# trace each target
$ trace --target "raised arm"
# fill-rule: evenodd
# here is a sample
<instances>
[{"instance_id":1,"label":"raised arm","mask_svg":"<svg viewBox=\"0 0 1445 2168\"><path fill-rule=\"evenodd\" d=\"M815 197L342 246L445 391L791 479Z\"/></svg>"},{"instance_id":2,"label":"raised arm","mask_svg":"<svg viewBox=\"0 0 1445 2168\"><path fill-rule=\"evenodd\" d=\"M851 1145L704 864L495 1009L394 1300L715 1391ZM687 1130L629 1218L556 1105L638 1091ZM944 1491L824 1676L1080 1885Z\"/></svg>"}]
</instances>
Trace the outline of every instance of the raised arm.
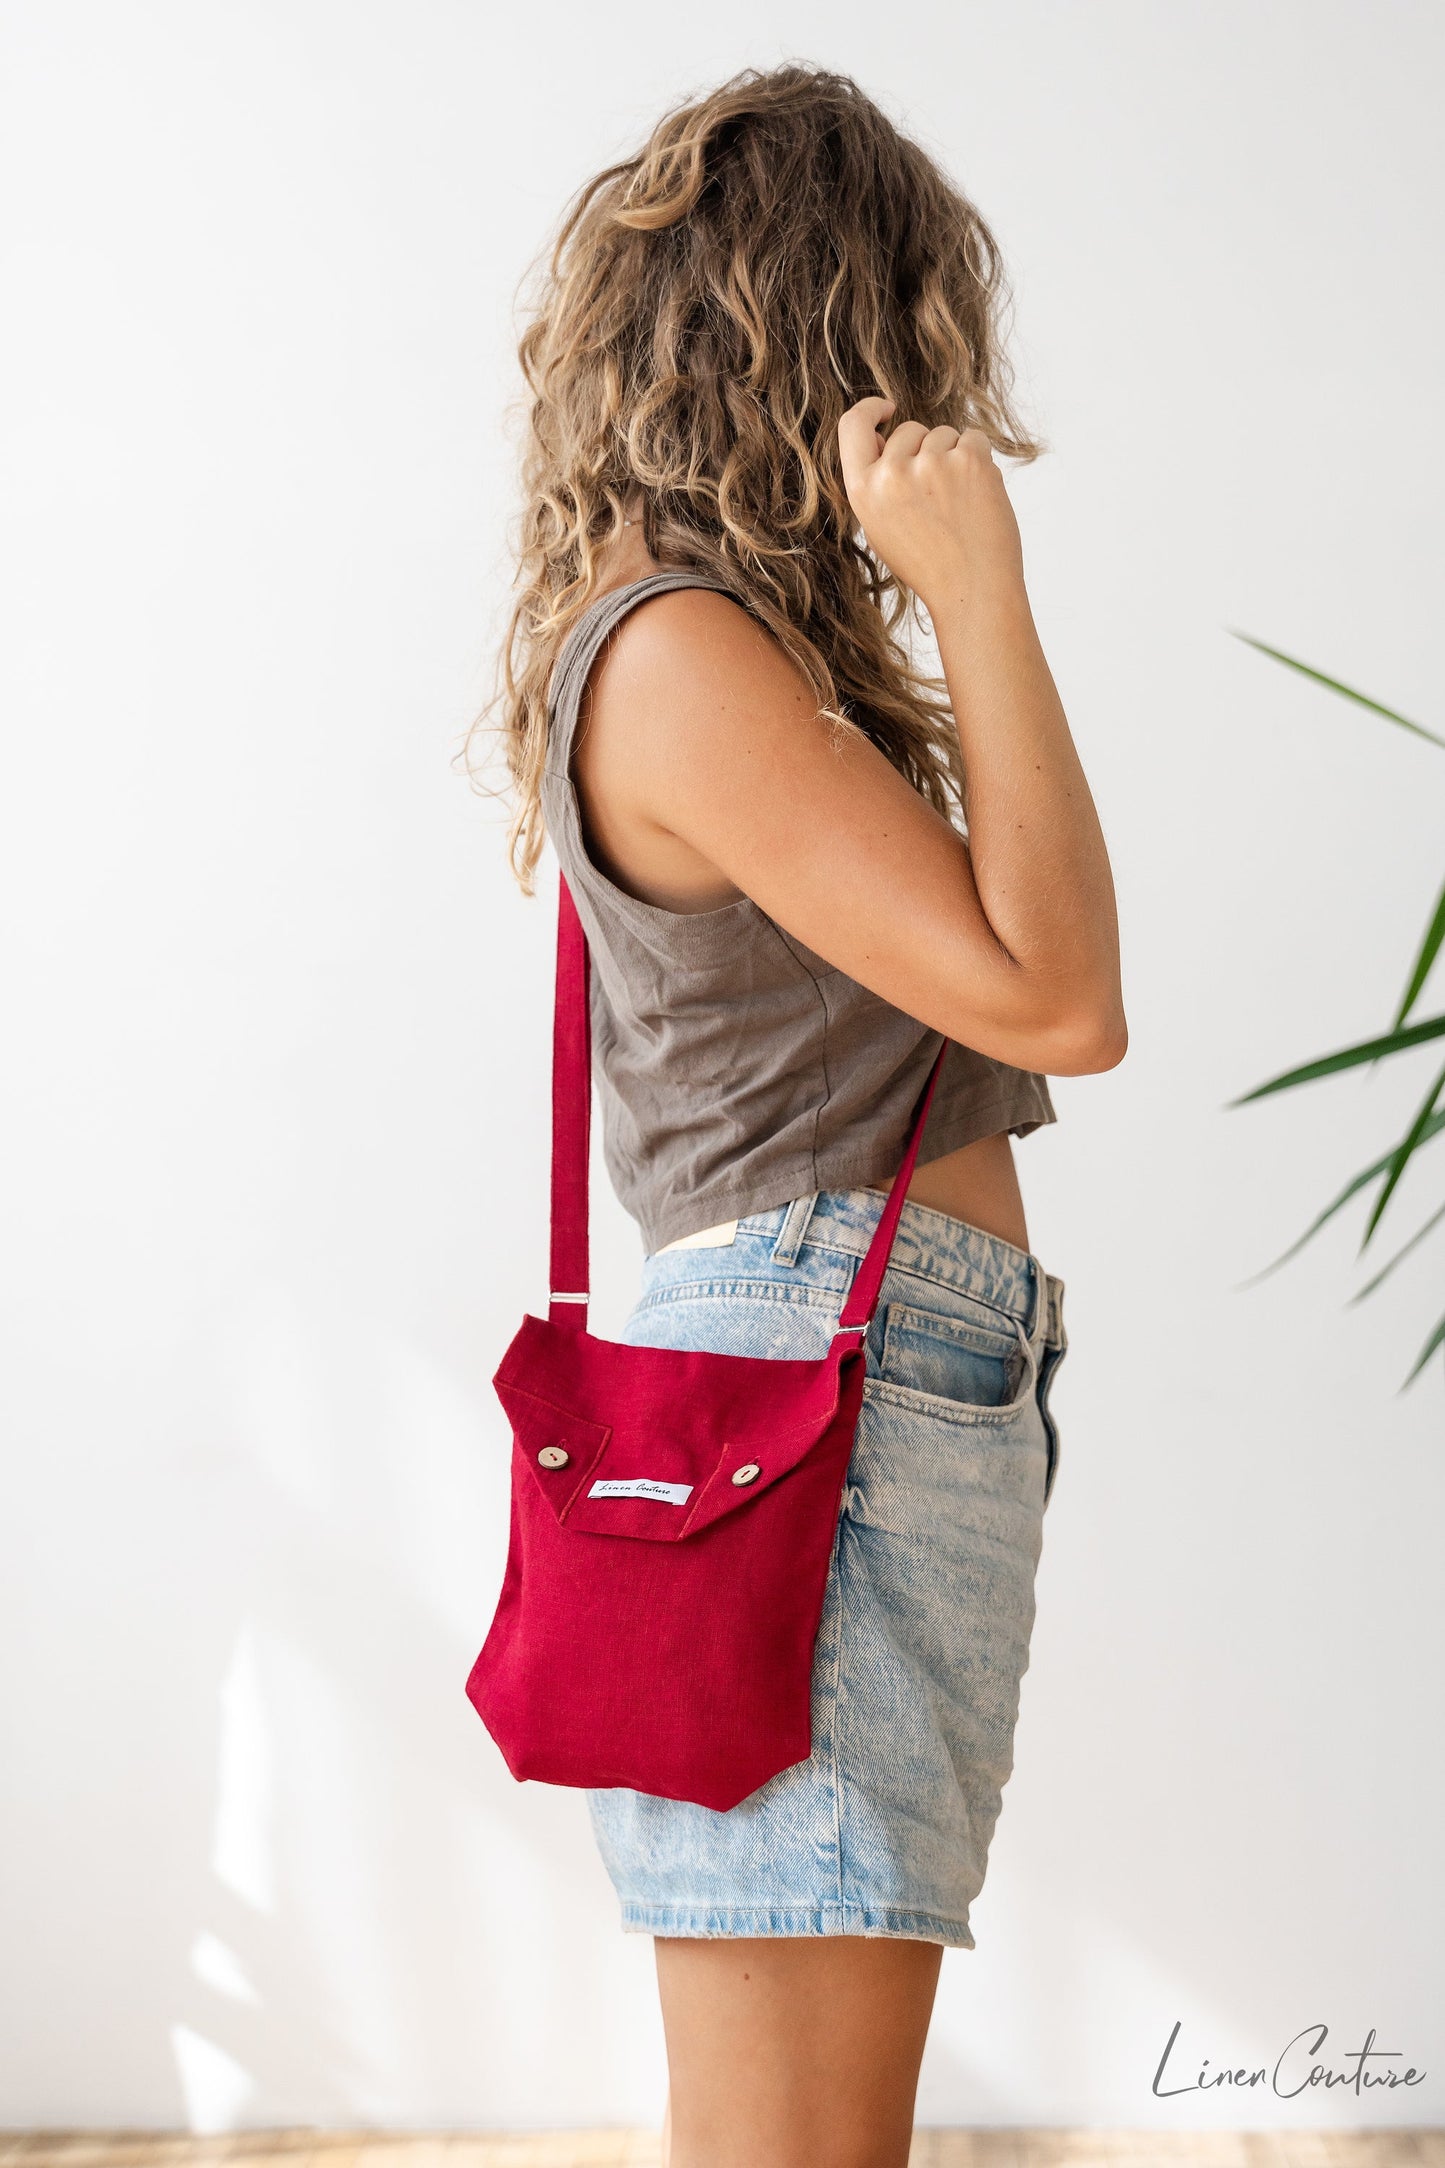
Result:
<instances>
[{"instance_id":1,"label":"raised arm","mask_svg":"<svg viewBox=\"0 0 1445 2168\"><path fill-rule=\"evenodd\" d=\"M796 667L747 611L713 590L680 590L655 598L627 617L593 683L576 766L593 848L604 868L645 899L675 909L701 909L743 892L808 948L920 1021L994 1058L1057 1076L1111 1068L1127 1049L1112 879L1095 809L1031 616L1013 510L985 437L903 423L884 444L877 431L889 404L865 399L844 416L839 441L850 502L871 548L921 597L934 623L963 751L967 842L864 737L832 730Z\"/></svg>"}]
</instances>

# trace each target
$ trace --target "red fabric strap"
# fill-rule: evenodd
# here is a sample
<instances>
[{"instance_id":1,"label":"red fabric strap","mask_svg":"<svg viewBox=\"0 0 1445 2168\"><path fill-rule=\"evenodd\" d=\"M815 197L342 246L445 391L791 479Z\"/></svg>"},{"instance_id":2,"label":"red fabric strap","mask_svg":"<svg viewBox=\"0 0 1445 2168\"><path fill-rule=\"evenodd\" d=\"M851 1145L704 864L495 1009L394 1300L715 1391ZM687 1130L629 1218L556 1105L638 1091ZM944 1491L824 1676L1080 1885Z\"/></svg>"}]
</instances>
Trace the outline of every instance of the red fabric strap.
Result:
<instances>
[{"instance_id":1,"label":"red fabric strap","mask_svg":"<svg viewBox=\"0 0 1445 2168\"><path fill-rule=\"evenodd\" d=\"M590 1278L589 1251L589 1192L591 1085L590 959L587 941L566 878L560 875L553 1043L550 1322L578 1332L586 1331ZM905 1154L840 1318L839 1331L866 1327L875 1309L947 1047L945 1039L912 1112Z\"/></svg>"},{"instance_id":2,"label":"red fabric strap","mask_svg":"<svg viewBox=\"0 0 1445 2168\"><path fill-rule=\"evenodd\" d=\"M589 1200L591 1081L590 961L587 941L565 878L560 878L553 1035L550 1278L549 1321L580 1332L586 1330L590 1279L589 1250Z\"/></svg>"},{"instance_id":3,"label":"red fabric strap","mask_svg":"<svg viewBox=\"0 0 1445 2168\"><path fill-rule=\"evenodd\" d=\"M915 1168L925 1123L948 1046L944 1040L912 1113L905 1154L893 1182L882 1214L840 1317L839 1330L867 1326L876 1308L908 1188Z\"/></svg>"}]
</instances>

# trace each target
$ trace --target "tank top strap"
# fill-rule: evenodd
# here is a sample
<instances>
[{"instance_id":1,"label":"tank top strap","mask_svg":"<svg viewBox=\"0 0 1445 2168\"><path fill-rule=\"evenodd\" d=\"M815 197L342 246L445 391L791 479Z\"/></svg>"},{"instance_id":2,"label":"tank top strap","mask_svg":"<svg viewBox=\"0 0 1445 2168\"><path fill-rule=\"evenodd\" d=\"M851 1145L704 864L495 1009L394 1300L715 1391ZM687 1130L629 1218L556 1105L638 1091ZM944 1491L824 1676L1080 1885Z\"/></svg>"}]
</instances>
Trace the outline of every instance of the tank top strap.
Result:
<instances>
[{"instance_id":1,"label":"tank top strap","mask_svg":"<svg viewBox=\"0 0 1445 2168\"><path fill-rule=\"evenodd\" d=\"M549 684L549 726L546 764L549 769L567 772L584 687L593 664L605 640L632 608L660 593L687 587L700 587L730 594L726 581L698 568L665 569L606 591L589 605L565 638L555 662Z\"/></svg>"}]
</instances>

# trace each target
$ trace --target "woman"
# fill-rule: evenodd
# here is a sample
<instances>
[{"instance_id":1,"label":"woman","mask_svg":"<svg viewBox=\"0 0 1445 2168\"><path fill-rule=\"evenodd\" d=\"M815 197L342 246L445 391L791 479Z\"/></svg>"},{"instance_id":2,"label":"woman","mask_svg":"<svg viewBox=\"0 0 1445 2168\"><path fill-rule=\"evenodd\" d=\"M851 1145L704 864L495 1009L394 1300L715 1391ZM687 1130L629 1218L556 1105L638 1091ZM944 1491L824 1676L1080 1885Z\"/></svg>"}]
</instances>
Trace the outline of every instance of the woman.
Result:
<instances>
[{"instance_id":1,"label":"woman","mask_svg":"<svg viewBox=\"0 0 1445 2168\"><path fill-rule=\"evenodd\" d=\"M1045 1401L1063 1347L1062 1286L1031 1254L1010 1139L1055 1118L1045 1076L1108 1070L1126 1051L1111 871L1090 794L1031 618L1016 524L994 455L1036 455L1011 409L998 329L1002 281L993 240L975 209L846 77L794 66L745 74L663 119L644 149L585 186L563 225L521 353L532 396L519 597L506 648L504 710L516 799L512 861L528 889L545 830L570 885L593 951L595 1060L609 1170L648 1252L629 1342L819 1358L901 1157L910 1112L941 1043L950 1042L867 1350L868 1375L814 1660L813 1753L726 1813L619 1789L587 1795L627 1928L653 1932L669 2060L671 2168L877 2168L906 2161L918 2071L944 1945L974 1946L968 1923L1007 1778L1058 1437ZM924 675L904 643L915 605L931 620L945 676Z\"/></svg>"}]
</instances>

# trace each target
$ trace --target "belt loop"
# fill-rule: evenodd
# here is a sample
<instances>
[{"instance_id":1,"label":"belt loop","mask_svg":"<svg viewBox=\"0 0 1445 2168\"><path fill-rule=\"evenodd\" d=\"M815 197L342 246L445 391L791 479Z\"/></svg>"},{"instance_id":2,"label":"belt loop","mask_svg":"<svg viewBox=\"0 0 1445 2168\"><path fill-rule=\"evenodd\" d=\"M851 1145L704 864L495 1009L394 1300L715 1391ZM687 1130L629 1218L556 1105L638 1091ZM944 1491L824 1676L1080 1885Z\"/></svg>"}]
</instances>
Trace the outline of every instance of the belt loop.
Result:
<instances>
[{"instance_id":1,"label":"belt loop","mask_svg":"<svg viewBox=\"0 0 1445 2168\"><path fill-rule=\"evenodd\" d=\"M1050 1310L1050 1344L1061 1350L1067 1348L1068 1338L1063 1312L1065 1284L1061 1278L1049 1274Z\"/></svg>"},{"instance_id":2,"label":"belt loop","mask_svg":"<svg viewBox=\"0 0 1445 2168\"><path fill-rule=\"evenodd\" d=\"M1031 1257L1031 1276L1033 1284L1033 1297L1027 1336L1036 1359L1040 1359L1044 1347L1051 1344L1054 1328L1053 1280L1036 1257Z\"/></svg>"},{"instance_id":3,"label":"belt loop","mask_svg":"<svg viewBox=\"0 0 1445 2168\"><path fill-rule=\"evenodd\" d=\"M1036 1300L1030 1336L1041 1348L1045 1346L1061 1350L1068 1345L1063 1320L1064 1282L1057 1276L1046 1272L1036 1264Z\"/></svg>"},{"instance_id":4,"label":"belt loop","mask_svg":"<svg viewBox=\"0 0 1445 2168\"><path fill-rule=\"evenodd\" d=\"M773 1264L790 1267L795 1265L819 1194L815 1192L799 1197L790 1203L770 1254Z\"/></svg>"}]
</instances>

